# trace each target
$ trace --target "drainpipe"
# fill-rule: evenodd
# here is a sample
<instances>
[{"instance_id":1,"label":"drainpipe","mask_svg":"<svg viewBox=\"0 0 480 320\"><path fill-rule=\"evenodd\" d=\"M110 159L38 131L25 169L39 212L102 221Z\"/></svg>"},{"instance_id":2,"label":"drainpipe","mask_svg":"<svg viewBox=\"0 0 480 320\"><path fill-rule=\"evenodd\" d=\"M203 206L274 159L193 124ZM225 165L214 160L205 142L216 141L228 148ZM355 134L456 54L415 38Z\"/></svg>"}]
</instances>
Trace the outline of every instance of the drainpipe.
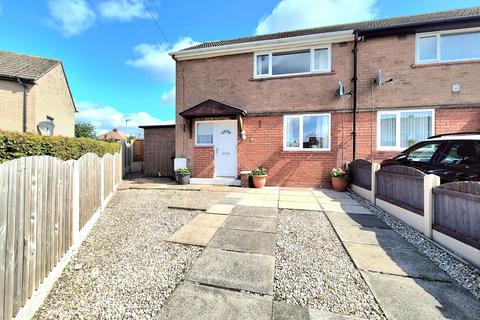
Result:
<instances>
[{"instance_id":1,"label":"drainpipe","mask_svg":"<svg viewBox=\"0 0 480 320\"><path fill-rule=\"evenodd\" d=\"M353 88L352 92L353 98L353 128L352 133L353 141L352 160L355 161L356 155L356 127L357 123L356 123L357 101L357 61L358 45L359 39L358 34L359 33L355 32L354 46L353 51L353 79L352 77L353 84Z\"/></svg>"},{"instance_id":2,"label":"drainpipe","mask_svg":"<svg viewBox=\"0 0 480 320\"><path fill-rule=\"evenodd\" d=\"M17 78L17 82L21 85L23 86L23 132L27 132L27 108L28 90L28 86L24 83L22 82L20 78Z\"/></svg>"}]
</instances>

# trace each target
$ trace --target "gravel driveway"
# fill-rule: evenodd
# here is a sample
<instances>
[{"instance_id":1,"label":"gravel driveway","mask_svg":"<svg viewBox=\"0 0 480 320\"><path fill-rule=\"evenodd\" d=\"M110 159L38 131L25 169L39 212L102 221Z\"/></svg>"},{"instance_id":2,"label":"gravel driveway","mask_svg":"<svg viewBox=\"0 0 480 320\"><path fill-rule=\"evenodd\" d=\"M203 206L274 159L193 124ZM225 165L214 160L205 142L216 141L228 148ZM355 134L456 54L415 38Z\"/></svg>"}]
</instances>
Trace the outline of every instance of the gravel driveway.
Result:
<instances>
[{"instance_id":1,"label":"gravel driveway","mask_svg":"<svg viewBox=\"0 0 480 320\"><path fill-rule=\"evenodd\" d=\"M280 210L278 219L277 240L275 270L275 285L274 296L275 300L340 314L370 319L384 319L383 314L372 293L358 271L353 264L323 212L316 211Z\"/></svg>"},{"instance_id":2,"label":"gravel driveway","mask_svg":"<svg viewBox=\"0 0 480 320\"><path fill-rule=\"evenodd\" d=\"M38 319L150 319L156 316L167 299L192 263L201 254L202 248L164 242L163 240L189 221L198 212L167 209L167 204L188 196L193 192L181 191L137 190L122 190L116 194L73 260L68 265L41 308L34 317Z\"/></svg>"}]
</instances>

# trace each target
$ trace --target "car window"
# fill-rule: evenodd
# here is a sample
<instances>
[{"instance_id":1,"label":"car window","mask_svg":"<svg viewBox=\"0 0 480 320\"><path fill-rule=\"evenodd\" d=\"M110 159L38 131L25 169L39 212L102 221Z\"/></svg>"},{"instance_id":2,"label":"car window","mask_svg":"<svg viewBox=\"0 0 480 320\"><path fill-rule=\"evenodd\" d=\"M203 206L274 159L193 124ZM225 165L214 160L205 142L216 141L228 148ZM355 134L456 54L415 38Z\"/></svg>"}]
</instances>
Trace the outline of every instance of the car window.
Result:
<instances>
[{"instance_id":1,"label":"car window","mask_svg":"<svg viewBox=\"0 0 480 320\"><path fill-rule=\"evenodd\" d=\"M440 157L440 163L445 164L474 164L480 162L480 142L476 141L454 141L449 143L447 147Z\"/></svg>"},{"instance_id":2,"label":"car window","mask_svg":"<svg viewBox=\"0 0 480 320\"><path fill-rule=\"evenodd\" d=\"M419 145L418 147L412 147L409 153L406 158L408 160L414 162L423 162L421 163L429 162L438 148L440 144L439 142L434 142L436 143L431 143Z\"/></svg>"}]
</instances>

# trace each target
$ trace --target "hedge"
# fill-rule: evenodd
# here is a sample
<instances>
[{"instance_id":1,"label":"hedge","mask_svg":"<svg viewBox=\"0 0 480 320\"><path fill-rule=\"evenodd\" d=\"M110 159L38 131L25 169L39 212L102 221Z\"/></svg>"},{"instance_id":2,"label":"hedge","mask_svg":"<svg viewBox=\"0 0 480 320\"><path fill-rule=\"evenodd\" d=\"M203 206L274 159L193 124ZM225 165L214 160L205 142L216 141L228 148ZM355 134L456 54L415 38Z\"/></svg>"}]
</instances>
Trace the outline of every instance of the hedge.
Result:
<instances>
[{"instance_id":1,"label":"hedge","mask_svg":"<svg viewBox=\"0 0 480 320\"><path fill-rule=\"evenodd\" d=\"M77 159L87 153L94 153L101 157L107 153L114 153L119 151L120 147L119 143L113 143L100 141L88 138L76 138L43 136L31 133L21 133L0 131L0 163L10 160L23 157L39 155L46 155L56 157L63 160Z\"/></svg>"}]
</instances>

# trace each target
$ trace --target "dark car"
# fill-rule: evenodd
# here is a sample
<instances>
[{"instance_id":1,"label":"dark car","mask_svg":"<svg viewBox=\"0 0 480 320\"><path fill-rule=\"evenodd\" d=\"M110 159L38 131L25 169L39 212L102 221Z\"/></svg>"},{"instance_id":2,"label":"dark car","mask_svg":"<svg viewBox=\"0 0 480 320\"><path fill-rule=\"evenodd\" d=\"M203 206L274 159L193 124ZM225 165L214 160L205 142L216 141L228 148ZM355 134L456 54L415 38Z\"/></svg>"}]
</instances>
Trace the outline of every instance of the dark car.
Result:
<instances>
[{"instance_id":1,"label":"dark car","mask_svg":"<svg viewBox=\"0 0 480 320\"><path fill-rule=\"evenodd\" d=\"M399 165L413 167L426 173L438 175L443 183L459 181L480 181L480 133L463 133L459 134L449 134L430 137L426 140L410 147L395 157L391 159L384 160L380 166Z\"/></svg>"}]
</instances>

